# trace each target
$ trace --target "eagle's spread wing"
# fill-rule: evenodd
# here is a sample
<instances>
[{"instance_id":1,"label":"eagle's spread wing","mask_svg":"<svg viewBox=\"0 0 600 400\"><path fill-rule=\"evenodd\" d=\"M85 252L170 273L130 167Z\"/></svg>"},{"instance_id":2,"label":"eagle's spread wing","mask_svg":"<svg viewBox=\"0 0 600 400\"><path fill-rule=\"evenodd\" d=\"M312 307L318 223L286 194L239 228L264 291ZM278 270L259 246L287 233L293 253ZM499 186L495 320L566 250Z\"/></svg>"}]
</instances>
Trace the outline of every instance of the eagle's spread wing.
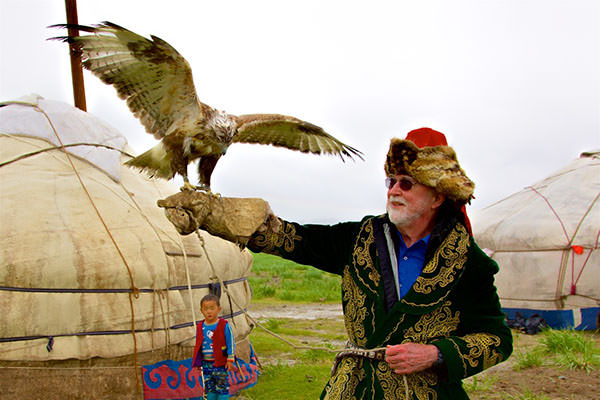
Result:
<instances>
[{"instance_id":1,"label":"eagle's spread wing","mask_svg":"<svg viewBox=\"0 0 600 400\"><path fill-rule=\"evenodd\" d=\"M83 66L107 84L113 85L122 99L126 100L128 106L133 113L142 123L148 132L160 139L176 130L185 130L182 121L193 126L198 119L202 120L214 110L198 101L189 64L173 47L163 40L155 36L150 40L110 22L104 22L94 26L70 25L54 25L60 27L74 28L94 34L75 37L67 37L57 38L73 43L81 54Z\"/></svg>"},{"instance_id":2,"label":"eagle's spread wing","mask_svg":"<svg viewBox=\"0 0 600 400\"><path fill-rule=\"evenodd\" d=\"M236 117L238 125L237 132L232 142L246 143L269 144L290 149L317 154L327 154L338 155L343 161L345 155L351 159L356 156L362 159L362 153L356 149L345 144L327 133L320 127L293 117L275 114L249 114Z\"/></svg>"}]
</instances>

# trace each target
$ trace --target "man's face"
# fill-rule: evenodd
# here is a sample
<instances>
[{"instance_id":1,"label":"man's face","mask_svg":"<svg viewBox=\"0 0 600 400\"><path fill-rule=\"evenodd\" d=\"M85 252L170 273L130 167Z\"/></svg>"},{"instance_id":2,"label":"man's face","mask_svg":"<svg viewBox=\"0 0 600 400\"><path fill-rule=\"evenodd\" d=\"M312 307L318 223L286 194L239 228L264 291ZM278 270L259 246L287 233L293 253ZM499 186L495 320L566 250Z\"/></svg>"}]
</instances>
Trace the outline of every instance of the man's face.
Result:
<instances>
[{"instance_id":1,"label":"man's face","mask_svg":"<svg viewBox=\"0 0 600 400\"><path fill-rule=\"evenodd\" d=\"M211 324L217 321L221 308L215 301L209 301L204 301L201 305L201 311L205 319L205 323Z\"/></svg>"},{"instance_id":2,"label":"man's face","mask_svg":"<svg viewBox=\"0 0 600 400\"><path fill-rule=\"evenodd\" d=\"M407 175L397 175L390 177L397 182L388 188L387 197L387 211L390 219L399 229L410 226L420 219L427 220L435 215L435 208L441 204L434 190L417 182L411 177Z\"/></svg>"}]
</instances>

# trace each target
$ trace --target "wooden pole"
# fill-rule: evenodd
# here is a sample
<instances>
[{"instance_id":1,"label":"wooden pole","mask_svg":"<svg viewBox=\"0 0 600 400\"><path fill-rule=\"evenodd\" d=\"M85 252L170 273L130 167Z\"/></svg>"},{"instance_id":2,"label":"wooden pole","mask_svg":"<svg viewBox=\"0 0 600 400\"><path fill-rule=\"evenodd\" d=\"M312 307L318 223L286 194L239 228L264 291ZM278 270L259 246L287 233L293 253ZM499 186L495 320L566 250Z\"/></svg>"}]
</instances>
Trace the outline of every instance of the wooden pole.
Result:
<instances>
[{"instance_id":1,"label":"wooden pole","mask_svg":"<svg viewBox=\"0 0 600 400\"><path fill-rule=\"evenodd\" d=\"M72 78L73 90L75 107L76 107L86 112L86 104L84 83L82 66L80 56L75 51L74 45L70 44L70 54ZM67 24L78 24L77 9L76 0L65 0L67 19ZM79 30L68 28L68 35L72 37L79 35Z\"/></svg>"}]
</instances>

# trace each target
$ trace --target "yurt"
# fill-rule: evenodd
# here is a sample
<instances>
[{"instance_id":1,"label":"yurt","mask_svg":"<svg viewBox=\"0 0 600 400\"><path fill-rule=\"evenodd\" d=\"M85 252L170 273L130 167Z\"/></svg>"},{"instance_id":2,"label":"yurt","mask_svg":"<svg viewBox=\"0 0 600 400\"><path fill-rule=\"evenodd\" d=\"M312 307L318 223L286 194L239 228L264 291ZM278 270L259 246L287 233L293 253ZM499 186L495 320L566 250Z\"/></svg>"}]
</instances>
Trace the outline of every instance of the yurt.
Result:
<instances>
[{"instance_id":1,"label":"yurt","mask_svg":"<svg viewBox=\"0 0 600 400\"><path fill-rule=\"evenodd\" d=\"M3 399L143 398L140 390L141 366L163 360L191 357L195 339L195 323L202 319L199 302L210 291L221 293L222 316L228 319L233 328L239 357L249 357L247 338L252 328L244 312L249 305L251 294L247 279L252 263L251 255L237 246L201 231L187 236L180 236L156 203L180 189L166 181L151 179L122 165L130 152L123 135L98 118L63 103L32 96L21 101L4 104L0 109L0 372L0 392Z\"/></svg>"},{"instance_id":2,"label":"yurt","mask_svg":"<svg viewBox=\"0 0 600 400\"><path fill-rule=\"evenodd\" d=\"M472 219L475 238L480 246L486 249L499 264L500 270L496 277L496 283L503 308L509 320L514 319L518 313L525 319L537 314L549 325L556 328L597 329L600 310L600 151L581 153L579 158L542 180L474 214Z\"/></svg>"}]
</instances>

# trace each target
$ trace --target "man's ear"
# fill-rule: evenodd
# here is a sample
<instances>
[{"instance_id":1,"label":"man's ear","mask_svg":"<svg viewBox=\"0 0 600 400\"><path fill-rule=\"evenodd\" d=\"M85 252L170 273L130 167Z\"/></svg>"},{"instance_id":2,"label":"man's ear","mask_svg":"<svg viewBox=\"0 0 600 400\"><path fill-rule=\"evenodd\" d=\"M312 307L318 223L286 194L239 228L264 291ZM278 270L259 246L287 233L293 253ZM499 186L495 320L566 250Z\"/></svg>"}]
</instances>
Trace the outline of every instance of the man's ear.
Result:
<instances>
[{"instance_id":1,"label":"man's ear","mask_svg":"<svg viewBox=\"0 0 600 400\"><path fill-rule=\"evenodd\" d=\"M432 204L432 208L435 209L440 207L446 199L446 197L444 194L437 192L435 192L434 195L434 201Z\"/></svg>"}]
</instances>

